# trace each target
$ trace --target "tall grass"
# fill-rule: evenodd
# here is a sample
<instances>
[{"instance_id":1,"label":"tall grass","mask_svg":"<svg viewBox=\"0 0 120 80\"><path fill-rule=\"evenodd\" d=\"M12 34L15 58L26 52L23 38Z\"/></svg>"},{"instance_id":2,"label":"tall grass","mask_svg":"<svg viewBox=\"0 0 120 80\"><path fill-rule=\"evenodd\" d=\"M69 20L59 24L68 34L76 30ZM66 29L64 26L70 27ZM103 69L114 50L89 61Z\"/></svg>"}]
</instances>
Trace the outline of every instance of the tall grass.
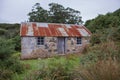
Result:
<instances>
[{"instance_id":1,"label":"tall grass","mask_svg":"<svg viewBox=\"0 0 120 80\"><path fill-rule=\"evenodd\" d=\"M79 58L74 55L69 55L60 57L57 56L52 58L49 58L45 60L41 60L39 63L39 69L37 70L32 71L30 74L25 77L25 80L71 80L70 78L71 72L74 68L75 67L79 65Z\"/></svg>"},{"instance_id":2,"label":"tall grass","mask_svg":"<svg viewBox=\"0 0 120 80\"><path fill-rule=\"evenodd\" d=\"M114 60L110 58L109 60L102 60L97 62L97 63L86 68L79 69L78 71L78 69L76 70L77 74L76 72L77 76L75 77L81 78L83 80L120 80L120 63L115 60Z\"/></svg>"},{"instance_id":3,"label":"tall grass","mask_svg":"<svg viewBox=\"0 0 120 80\"><path fill-rule=\"evenodd\" d=\"M76 71L73 71L74 75L72 76L76 79L87 80L120 80L120 54L119 55L120 48L112 41L107 41L109 42L98 44L100 45L96 45L90 48L89 50L90 51L86 53L89 53L85 55L79 60L85 64L83 65L88 65L86 66L80 65L79 67L74 70Z\"/></svg>"}]
</instances>

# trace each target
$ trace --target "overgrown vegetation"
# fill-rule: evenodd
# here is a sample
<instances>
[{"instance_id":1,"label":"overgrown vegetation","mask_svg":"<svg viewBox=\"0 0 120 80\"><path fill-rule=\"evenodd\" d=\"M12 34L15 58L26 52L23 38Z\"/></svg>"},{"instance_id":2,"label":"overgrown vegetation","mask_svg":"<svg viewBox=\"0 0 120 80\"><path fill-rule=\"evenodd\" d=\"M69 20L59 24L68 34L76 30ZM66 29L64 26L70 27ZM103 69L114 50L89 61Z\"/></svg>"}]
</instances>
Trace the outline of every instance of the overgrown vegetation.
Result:
<instances>
[{"instance_id":1,"label":"overgrown vegetation","mask_svg":"<svg viewBox=\"0 0 120 80\"><path fill-rule=\"evenodd\" d=\"M19 34L19 25L17 24L0 24L0 32L1 30L0 35L0 80L12 80L12 77L15 73L20 74L24 71L23 65L21 64L19 60L14 57L13 56L13 55L16 51L20 51L20 45L17 44L20 44L20 37L18 36Z\"/></svg>"},{"instance_id":2,"label":"overgrown vegetation","mask_svg":"<svg viewBox=\"0 0 120 80\"><path fill-rule=\"evenodd\" d=\"M1 39L0 40L0 80L11 80L12 79L12 75L15 73L18 73L19 74L23 72L24 70L23 66L21 64L16 58L12 57L12 56L14 52L14 47L15 47L13 43L9 38L9 40Z\"/></svg>"},{"instance_id":3,"label":"overgrown vegetation","mask_svg":"<svg viewBox=\"0 0 120 80\"><path fill-rule=\"evenodd\" d=\"M83 64L82 69L79 67L75 70L75 73L78 75L75 77L81 78L83 80L119 80L120 78L120 68L119 70L120 62L120 34L120 18L119 20L120 14L120 9L118 9L118 10L112 13L109 13L105 15L100 15L94 19L87 21L85 25L91 30L93 34L91 38L91 45L88 49L86 53L87 53L86 55L82 56L81 61L80 59L82 66Z\"/></svg>"},{"instance_id":4,"label":"overgrown vegetation","mask_svg":"<svg viewBox=\"0 0 120 80\"><path fill-rule=\"evenodd\" d=\"M101 30L102 31L103 30L104 32L105 29L112 28L112 27L116 28L120 26L120 17L119 19L120 15L120 9L116 10L116 11L112 13L108 13L105 15L99 14L101 15L99 15L94 19L86 21L85 26L93 33L94 33Z\"/></svg>"},{"instance_id":5,"label":"overgrown vegetation","mask_svg":"<svg viewBox=\"0 0 120 80\"><path fill-rule=\"evenodd\" d=\"M39 60L41 61L37 60L39 61L39 69L31 72L31 74L26 77L25 80L40 80L38 79L47 80L65 80L63 79L68 80L72 79L71 78L70 75L71 77L71 72L73 69L75 67L79 65L79 58L74 55L70 55L66 57L61 57L59 56L43 60Z\"/></svg>"},{"instance_id":6,"label":"overgrown vegetation","mask_svg":"<svg viewBox=\"0 0 120 80\"><path fill-rule=\"evenodd\" d=\"M100 15L94 19L87 21L85 25L92 31L91 43L84 49L83 54L80 55L76 54L72 54L60 57L61 56L57 56L50 58L46 59L30 60L23 60L23 61L19 59L20 43L19 28L20 24L0 24L0 80L120 80L120 34L120 9L112 13L109 13L105 15ZM51 10L53 7L56 4L51 4ZM37 8L41 8L39 4ZM63 6L59 5L56 7L61 6L61 7Z\"/></svg>"},{"instance_id":7,"label":"overgrown vegetation","mask_svg":"<svg viewBox=\"0 0 120 80\"><path fill-rule=\"evenodd\" d=\"M75 69L74 74L75 76L74 77L78 79L85 80L119 80L120 78L120 71L119 73L120 69L119 66L120 68L120 64L115 58L114 60L109 57L109 59L107 60L100 60L95 63L91 65L90 63L89 66L85 67L80 67Z\"/></svg>"}]
</instances>

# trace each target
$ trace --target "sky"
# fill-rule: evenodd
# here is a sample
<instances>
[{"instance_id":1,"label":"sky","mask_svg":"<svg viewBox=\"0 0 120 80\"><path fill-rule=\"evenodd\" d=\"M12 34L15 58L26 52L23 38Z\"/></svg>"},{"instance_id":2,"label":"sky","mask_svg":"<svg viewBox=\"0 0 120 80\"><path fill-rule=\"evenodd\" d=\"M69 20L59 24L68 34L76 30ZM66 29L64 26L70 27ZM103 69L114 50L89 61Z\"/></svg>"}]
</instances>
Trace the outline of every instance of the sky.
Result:
<instances>
[{"instance_id":1,"label":"sky","mask_svg":"<svg viewBox=\"0 0 120 80\"><path fill-rule=\"evenodd\" d=\"M99 15L100 14L105 14L109 12L112 12L120 8L120 0L0 0L0 23L19 23L23 22L28 21L28 17L27 15L30 11L31 13L32 6L36 3L40 3L41 5L44 9L49 9L49 8L48 4L54 2L54 3L58 3L64 6L65 8L68 7L72 8L81 12L82 19L84 22L90 19L92 19Z\"/></svg>"}]
</instances>

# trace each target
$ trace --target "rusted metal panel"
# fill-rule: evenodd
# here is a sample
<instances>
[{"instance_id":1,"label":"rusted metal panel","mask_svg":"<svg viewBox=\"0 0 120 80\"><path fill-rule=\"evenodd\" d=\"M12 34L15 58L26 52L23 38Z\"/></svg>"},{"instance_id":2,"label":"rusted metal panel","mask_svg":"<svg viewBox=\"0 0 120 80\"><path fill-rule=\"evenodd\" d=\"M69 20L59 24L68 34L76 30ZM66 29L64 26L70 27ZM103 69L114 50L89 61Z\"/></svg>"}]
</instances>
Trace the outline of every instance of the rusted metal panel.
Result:
<instances>
[{"instance_id":1,"label":"rusted metal panel","mask_svg":"<svg viewBox=\"0 0 120 80\"><path fill-rule=\"evenodd\" d=\"M22 23L21 26L20 35L23 36L39 36L54 37L78 37L91 35L91 32L84 26L69 24L64 24L50 23L40 23L32 22L28 22L26 23Z\"/></svg>"},{"instance_id":2,"label":"rusted metal panel","mask_svg":"<svg viewBox=\"0 0 120 80\"><path fill-rule=\"evenodd\" d=\"M78 37L83 35L80 34L80 31L79 33L77 29L74 25L73 27L72 25L70 33L71 32L72 32L72 36Z\"/></svg>"},{"instance_id":3,"label":"rusted metal panel","mask_svg":"<svg viewBox=\"0 0 120 80\"><path fill-rule=\"evenodd\" d=\"M51 36L51 32L50 32L49 28L45 28L46 36Z\"/></svg>"},{"instance_id":4,"label":"rusted metal panel","mask_svg":"<svg viewBox=\"0 0 120 80\"><path fill-rule=\"evenodd\" d=\"M20 35L22 36L26 36L27 30L27 25L25 24L21 24L21 29L20 27L21 31L20 29Z\"/></svg>"},{"instance_id":5,"label":"rusted metal panel","mask_svg":"<svg viewBox=\"0 0 120 80\"><path fill-rule=\"evenodd\" d=\"M33 25L34 36L35 34L36 36L40 34L39 33L37 25L35 23L31 24Z\"/></svg>"}]
</instances>

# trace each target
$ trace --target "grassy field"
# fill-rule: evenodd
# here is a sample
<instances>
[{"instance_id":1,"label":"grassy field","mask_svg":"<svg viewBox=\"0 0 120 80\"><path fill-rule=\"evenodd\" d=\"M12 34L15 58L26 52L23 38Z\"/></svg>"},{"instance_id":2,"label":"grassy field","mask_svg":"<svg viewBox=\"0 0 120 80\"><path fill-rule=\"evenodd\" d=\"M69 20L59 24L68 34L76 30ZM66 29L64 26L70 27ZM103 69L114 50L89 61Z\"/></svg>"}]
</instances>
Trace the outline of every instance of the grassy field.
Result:
<instances>
[{"instance_id":1,"label":"grassy field","mask_svg":"<svg viewBox=\"0 0 120 80\"><path fill-rule=\"evenodd\" d=\"M26 70L22 73L24 74L18 74L20 75L16 74L13 76L13 80L28 80L26 79L25 78L31 75L32 73L32 72L45 69L45 70L49 72L51 69L56 69L56 67L61 66L64 68L65 68L66 71L70 71L71 70L77 66L79 66L80 62L80 58L78 56L74 55L70 55L66 56L63 56L59 57L61 56L56 56L51 58L43 59L29 60L21 60L20 62L24 65L25 69Z\"/></svg>"}]
</instances>

